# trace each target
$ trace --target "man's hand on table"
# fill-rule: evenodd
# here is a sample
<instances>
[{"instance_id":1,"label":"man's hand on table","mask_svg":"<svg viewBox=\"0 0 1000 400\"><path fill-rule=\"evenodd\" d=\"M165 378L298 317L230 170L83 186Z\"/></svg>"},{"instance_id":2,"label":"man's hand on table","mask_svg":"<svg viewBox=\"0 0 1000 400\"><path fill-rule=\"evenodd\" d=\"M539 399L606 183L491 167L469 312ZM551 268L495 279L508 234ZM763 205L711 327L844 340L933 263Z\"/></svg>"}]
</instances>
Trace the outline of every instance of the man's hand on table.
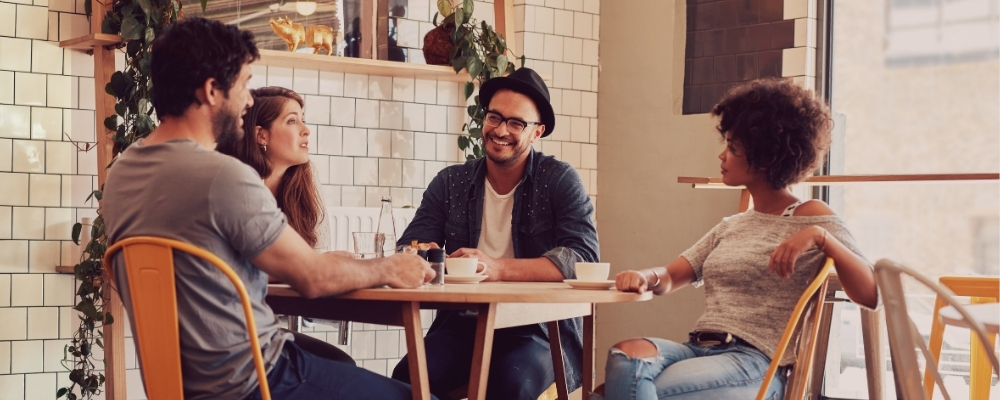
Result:
<instances>
[{"instance_id":1,"label":"man's hand on table","mask_svg":"<svg viewBox=\"0 0 1000 400\"><path fill-rule=\"evenodd\" d=\"M398 253L391 256L380 259L384 266L387 274L387 285L393 288L414 288L418 287L434 278L435 272L425 260L415 254L403 253Z\"/></svg>"},{"instance_id":2,"label":"man's hand on table","mask_svg":"<svg viewBox=\"0 0 1000 400\"><path fill-rule=\"evenodd\" d=\"M478 258L478 260L486 265L486 281L498 281L502 280L502 272L503 266L502 262L489 256L485 253L477 249L471 248L461 248L449 255L450 258L467 257L471 257Z\"/></svg>"}]
</instances>

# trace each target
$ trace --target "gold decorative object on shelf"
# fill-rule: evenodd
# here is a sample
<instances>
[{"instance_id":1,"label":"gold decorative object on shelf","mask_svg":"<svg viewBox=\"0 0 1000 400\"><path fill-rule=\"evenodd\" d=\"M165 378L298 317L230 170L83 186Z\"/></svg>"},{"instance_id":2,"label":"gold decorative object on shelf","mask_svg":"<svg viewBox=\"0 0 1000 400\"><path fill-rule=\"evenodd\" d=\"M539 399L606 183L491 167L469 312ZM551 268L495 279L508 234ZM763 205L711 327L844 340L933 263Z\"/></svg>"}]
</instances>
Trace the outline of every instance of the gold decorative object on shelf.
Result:
<instances>
[{"instance_id":1,"label":"gold decorative object on shelf","mask_svg":"<svg viewBox=\"0 0 1000 400\"><path fill-rule=\"evenodd\" d=\"M295 52L295 50L303 44L314 49L313 54L318 54L322 49L326 50L328 55L333 55L335 51L334 34L332 27L321 25L314 25L304 26L300 23L294 23L287 17L276 19L271 18L269 22L273 31L287 43L290 52Z\"/></svg>"}]
</instances>

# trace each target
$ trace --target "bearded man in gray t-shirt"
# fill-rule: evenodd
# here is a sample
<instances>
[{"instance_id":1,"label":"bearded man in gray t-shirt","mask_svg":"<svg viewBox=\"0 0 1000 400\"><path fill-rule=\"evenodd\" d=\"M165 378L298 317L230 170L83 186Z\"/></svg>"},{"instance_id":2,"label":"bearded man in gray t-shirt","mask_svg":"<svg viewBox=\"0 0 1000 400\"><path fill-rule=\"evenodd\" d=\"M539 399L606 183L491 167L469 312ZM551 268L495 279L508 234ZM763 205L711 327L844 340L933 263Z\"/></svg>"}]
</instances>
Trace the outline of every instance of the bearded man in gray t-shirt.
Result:
<instances>
[{"instance_id":1,"label":"bearded man in gray t-shirt","mask_svg":"<svg viewBox=\"0 0 1000 400\"><path fill-rule=\"evenodd\" d=\"M361 261L338 253L317 254L287 223L274 198L253 169L238 160L214 151L216 143L241 137L241 116L253 103L247 86L251 76L250 63L260 58L251 33L211 20L188 18L170 27L154 41L152 62L153 100L161 125L146 138L135 143L119 156L108 176L102 207L111 242L134 236L158 236L187 242L212 252L230 265L245 283L251 301L273 398L400 399L411 397L409 386L351 365L322 358L300 348L289 333L280 330L274 314L264 302L268 275L288 283L305 297L317 297L383 285L404 288L418 287L435 274L417 255L399 254L382 259ZM215 267L197 258L178 253L174 256L183 381L186 399L239 399L260 397L239 297L231 283ZM132 316L128 283L120 254L115 257L116 279L127 312Z\"/></svg>"}]
</instances>

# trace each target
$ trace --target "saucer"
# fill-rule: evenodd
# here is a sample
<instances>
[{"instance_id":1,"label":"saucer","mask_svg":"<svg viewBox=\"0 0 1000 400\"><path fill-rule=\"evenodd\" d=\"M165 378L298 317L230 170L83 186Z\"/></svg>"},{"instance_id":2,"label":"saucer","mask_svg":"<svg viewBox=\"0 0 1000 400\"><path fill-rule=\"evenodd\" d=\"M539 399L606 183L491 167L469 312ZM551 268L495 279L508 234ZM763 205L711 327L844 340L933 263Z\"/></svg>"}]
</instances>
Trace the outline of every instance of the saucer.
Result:
<instances>
[{"instance_id":1,"label":"saucer","mask_svg":"<svg viewBox=\"0 0 1000 400\"><path fill-rule=\"evenodd\" d=\"M562 282L569 284L572 288L576 289L593 290L604 290L611 289L615 287L615 280L597 281L582 281L575 279L566 279Z\"/></svg>"},{"instance_id":2,"label":"saucer","mask_svg":"<svg viewBox=\"0 0 1000 400\"><path fill-rule=\"evenodd\" d=\"M464 284L475 284L480 282L486 279L488 277L485 275L459 276L454 276L445 274L444 279L445 283Z\"/></svg>"}]
</instances>

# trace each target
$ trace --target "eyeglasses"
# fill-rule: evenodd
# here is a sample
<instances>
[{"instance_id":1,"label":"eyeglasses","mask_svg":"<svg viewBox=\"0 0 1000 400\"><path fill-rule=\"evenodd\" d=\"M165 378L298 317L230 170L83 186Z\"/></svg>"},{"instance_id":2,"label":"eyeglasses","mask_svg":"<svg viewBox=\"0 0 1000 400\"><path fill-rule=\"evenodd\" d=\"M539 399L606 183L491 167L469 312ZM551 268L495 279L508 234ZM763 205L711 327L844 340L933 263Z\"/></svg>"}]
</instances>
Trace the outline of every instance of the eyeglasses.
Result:
<instances>
[{"instance_id":1,"label":"eyeglasses","mask_svg":"<svg viewBox=\"0 0 1000 400\"><path fill-rule=\"evenodd\" d=\"M484 119L484 126L497 127L506 121L507 130L509 134L518 135L528 126L533 125L540 125L540 122L527 122L518 118L508 118L494 111L487 110Z\"/></svg>"}]
</instances>

